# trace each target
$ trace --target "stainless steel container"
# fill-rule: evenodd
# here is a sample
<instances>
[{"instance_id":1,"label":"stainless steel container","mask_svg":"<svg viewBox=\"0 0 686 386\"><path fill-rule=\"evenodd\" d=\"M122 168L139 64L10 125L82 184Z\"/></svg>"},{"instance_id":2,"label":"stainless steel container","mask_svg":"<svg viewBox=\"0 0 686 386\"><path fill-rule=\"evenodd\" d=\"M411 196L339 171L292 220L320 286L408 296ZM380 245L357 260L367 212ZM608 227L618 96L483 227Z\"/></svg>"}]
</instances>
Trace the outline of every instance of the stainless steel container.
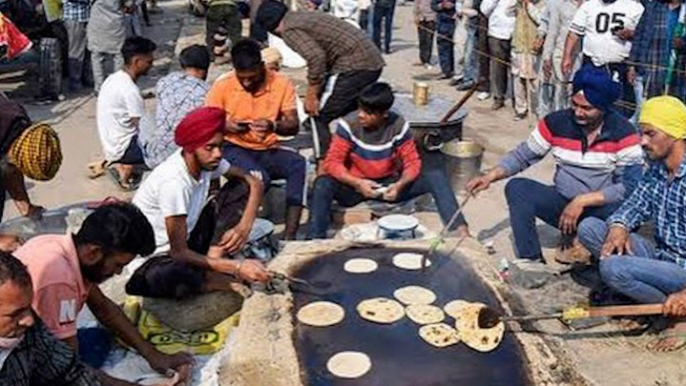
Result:
<instances>
[{"instance_id":1,"label":"stainless steel container","mask_svg":"<svg viewBox=\"0 0 686 386\"><path fill-rule=\"evenodd\" d=\"M445 156L447 171L453 190L456 195L466 186L467 182L479 174L483 157L484 147L476 142L469 140L458 140L456 139L443 144L441 151Z\"/></svg>"}]
</instances>

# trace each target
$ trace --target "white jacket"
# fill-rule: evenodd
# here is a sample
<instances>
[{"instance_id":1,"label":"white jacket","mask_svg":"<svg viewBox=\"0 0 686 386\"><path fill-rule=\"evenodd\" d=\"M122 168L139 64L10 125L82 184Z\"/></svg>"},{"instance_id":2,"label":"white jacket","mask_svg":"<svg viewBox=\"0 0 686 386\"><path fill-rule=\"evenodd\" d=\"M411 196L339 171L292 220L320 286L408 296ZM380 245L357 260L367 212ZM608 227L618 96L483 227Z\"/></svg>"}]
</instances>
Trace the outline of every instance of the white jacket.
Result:
<instances>
[{"instance_id":1,"label":"white jacket","mask_svg":"<svg viewBox=\"0 0 686 386\"><path fill-rule=\"evenodd\" d=\"M481 12L488 17L488 36L503 40L510 40L513 34L515 25L515 16L508 10L515 4L516 0L483 0L480 7Z\"/></svg>"}]
</instances>

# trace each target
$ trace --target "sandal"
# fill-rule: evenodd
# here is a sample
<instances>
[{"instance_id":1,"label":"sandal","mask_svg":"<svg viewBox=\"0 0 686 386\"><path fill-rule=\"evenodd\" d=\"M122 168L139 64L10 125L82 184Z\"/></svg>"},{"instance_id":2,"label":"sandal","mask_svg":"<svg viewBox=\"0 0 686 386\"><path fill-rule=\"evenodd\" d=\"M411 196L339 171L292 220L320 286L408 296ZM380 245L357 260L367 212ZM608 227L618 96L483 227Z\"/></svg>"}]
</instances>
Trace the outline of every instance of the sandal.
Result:
<instances>
[{"instance_id":1,"label":"sandal","mask_svg":"<svg viewBox=\"0 0 686 386\"><path fill-rule=\"evenodd\" d=\"M106 170L107 163L106 159L101 161L88 163L87 167L89 171L88 178L93 179L99 178L100 176L104 175Z\"/></svg>"},{"instance_id":2,"label":"sandal","mask_svg":"<svg viewBox=\"0 0 686 386\"><path fill-rule=\"evenodd\" d=\"M664 330L658 334L657 338L651 342L646 345L646 349L653 352L660 352L665 353L678 351L682 349L686 346L686 331L670 331ZM669 339L676 341L676 344L672 345L672 347L664 349L656 349L656 346L662 342Z\"/></svg>"},{"instance_id":3,"label":"sandal","mask_svg":"<svg viewBox=\"0 0 686 386\"><path fill-rule=\"evenodd\" d=\"M115 168L107 168L108 173L111 178L120 189L124 192L129 192L134 191L139 188L140 183L137 183L129 181L126 182L121 180L119 173Z\"/></svg>"}]
</instances>

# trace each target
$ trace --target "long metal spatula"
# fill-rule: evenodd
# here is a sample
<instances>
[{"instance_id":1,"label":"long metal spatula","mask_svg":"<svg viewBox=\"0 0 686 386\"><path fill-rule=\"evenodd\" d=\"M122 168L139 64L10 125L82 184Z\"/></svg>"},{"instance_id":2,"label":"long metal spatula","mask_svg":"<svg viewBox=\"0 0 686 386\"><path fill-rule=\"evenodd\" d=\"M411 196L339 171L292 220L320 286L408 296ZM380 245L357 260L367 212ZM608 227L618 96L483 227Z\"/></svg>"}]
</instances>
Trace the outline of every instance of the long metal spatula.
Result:
<instances>
[{"instance_id":1,"label":"long metal spatula","mask_svg":"<svg viewBox=\"0 0 686 386\"><path fill-rule=\"evenodd\" d=\"M581 307L572 307L558 313L535 315L518 315L514 316L504 315L497 311L487 307L482 308L479 313L478 320L478 324L480 328L489 328L493 327L502 321L532 321L550 319L556 319L571 320L598 317L623 316L657 315L663 313L663 304L643 304L639 305L627 305L596 307L585 308Z\"/></svg>"},{"instance_id":2,"label":"long metal spatula","mask_svg":"<svg viewBox=\"0 0 686 386\"><path fill-rule=\"evenodd\" d=\"M437 236L431 242L429 249L427 253L423 255L421 263L422 270L426 269L429 257L433 255L440 245L444 240L445 236L452 227L459 216L462 212L472 196L469 193L462 203L453 215L449 222L445 225Z\"/></svg>"}]
</instances>

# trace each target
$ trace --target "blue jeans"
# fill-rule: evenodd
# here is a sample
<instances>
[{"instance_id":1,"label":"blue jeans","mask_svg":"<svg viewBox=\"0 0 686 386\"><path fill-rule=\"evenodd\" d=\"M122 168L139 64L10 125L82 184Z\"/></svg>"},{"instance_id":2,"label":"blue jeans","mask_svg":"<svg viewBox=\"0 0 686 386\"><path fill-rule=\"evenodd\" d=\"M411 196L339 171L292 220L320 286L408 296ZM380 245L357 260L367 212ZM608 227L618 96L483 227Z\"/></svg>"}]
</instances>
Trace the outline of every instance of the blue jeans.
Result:
<instances>
[{"instance_id":1,"label":"blue jeans","mask_svg":"<svg viewBox=\"0 0 686 386\"><path fill-rule=\"evenodd\" d=\"M663 303L668 295L686 289L686 270L668 259L666 254L658 250L646 239L636 234L630 235L632 255L612 255L601 260L599 264L600 275L604 283L614 290L640 303ZM578 230L579 240L597 259L608 231L608 226L605 221L591 217L582 221Z\"/></svg>"},{"instance_id":2,"label":"blue jeans","mask_svg":"<svg viewBox=\"0 0 686 386\"><path fill-rule=\"evenodd\" d=\"M437 19L436 36L439 60L442 73L447 76L451 76L454 75L455 66L454 55L454 44L453 40L456 27L455 20L453 19L439 14Z\"/></svg>"},{"instance_id":3,"label":"blue jeans","mask_svg":"<svg viewBox=\"0 0 686 386\"><path fill-rule=\"evenodd\" d=\"M464 82L472 81L477 82L479 75L479 56L475 49L477 42L477 26L478 20L475 18L466 18L465 23L466 31L467 35L464 56Z\"/></svg>"},{"instance_id":4,"label":"blue jeans","mask_svg":"<svg viewBox=\"0 0 686 386\"><path fill-rule=\"evenodd\" d=\"M387 52L389 51L392 38L393 20L394 18L395 2L381 4L378 2L374 5L373 20L373 32L372 30L373 41L380 50L382 49ZM381 45L381 37L382 21L384 26L384 46Z\"/></svg>"},{"instance_id":5,"label":"blue jeans","mask_svg":"<svg viewBox=\"0 0 686 386\"><path fill-rule=\"evenodd\" d=\"M227 144L224 151L224 158L232 164L248 172L255 171L260 172L265 188L269 188L272 179L286 179L286 202L287 206L303 206L306 178L306 161L304 157L291 150L277 148L259 151L247 149L231 144Z\"/></svg>"},{"instance_id":6,"label":"blue jeans","mask_svg":"<svg viewBox=\"0 0 686 386\"><path fill-rule=\"evenodd\" d=\"M558 228L560 216L570 201L559 193L554 186L549 186L526 178L513 178L506 184L505 193L509 208L510 220L517 252L520 258L538 258L541 254L541 248L535 222L537 217L553 227ZM591 216L606 219L619 207L620 202L599 207L587 208L582 214L580 220Z\"/></svg>"},{"instance_id":7,"label":"blue jeans","mask_svg":"<svg viewBox=\"0 0 686 386\"><path fill-rule=\"evenodd\" d=\"M326 237L329 226L332 203L334 199L341 205L345 207L351 207L367 200L351 186L345 184L326 174L317 178L314 184L313 195L310 207L312 213L308 239L321 239ZM449 182L448 178L444 170L424 170L420 176L400 193L397 202L404 202L427 193L431 194L436 203L439 214L444 224L447 224L458 208L458 204ZM464 217L460 215L451 229L452 231L461 225L467 225ZM385 179L376 181L384 185L392 183L395 179Z\"/></svg>"}]
</instances>

